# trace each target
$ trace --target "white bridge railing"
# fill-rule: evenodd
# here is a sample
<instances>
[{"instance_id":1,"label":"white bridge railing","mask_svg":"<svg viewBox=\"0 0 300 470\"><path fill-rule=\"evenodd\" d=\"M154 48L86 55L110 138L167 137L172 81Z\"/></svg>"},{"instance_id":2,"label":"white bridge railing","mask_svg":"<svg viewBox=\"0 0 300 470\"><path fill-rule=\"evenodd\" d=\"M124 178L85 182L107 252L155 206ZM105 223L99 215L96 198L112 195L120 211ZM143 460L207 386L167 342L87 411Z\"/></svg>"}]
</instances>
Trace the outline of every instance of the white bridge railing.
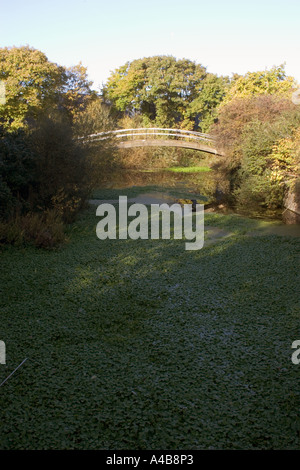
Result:
<instances>
[{"instance_id":1,"label":"white bridge railing","mask_svg":"<svg viewBox=\"0 0 300 470\"><path fill-rule=\"evenodd\" d=\"M121 129L110 131L103 132L92 134L88 136L79 138L85 141L93 141L104 140L108 139L113 136L118 139L129 140L133 140L137 138L143 137L143 141L150 137L152 139L158 136L163 136L169 138L174 138L177 140L182 139L187 140L200 141L208 143L214 143L214 139L211 135L194 131L183 130L181 129L159 128L136 128L132 129Z\"/></svg>"}]
</instances>

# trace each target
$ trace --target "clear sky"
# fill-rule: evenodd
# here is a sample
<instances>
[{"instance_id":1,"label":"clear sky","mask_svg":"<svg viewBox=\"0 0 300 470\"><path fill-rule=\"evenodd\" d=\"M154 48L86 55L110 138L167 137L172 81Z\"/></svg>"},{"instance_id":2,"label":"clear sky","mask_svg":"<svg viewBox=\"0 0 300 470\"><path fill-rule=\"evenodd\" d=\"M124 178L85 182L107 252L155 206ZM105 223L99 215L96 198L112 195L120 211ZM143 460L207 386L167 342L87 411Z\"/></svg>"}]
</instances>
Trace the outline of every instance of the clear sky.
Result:
<instances>
[{"instance_id":1,"label":"clear sky","mask_svg":"<svg viewBox=\"0 0 300 470\"><path fill-rule=\"evenodd\" d=\"M248 71L264 70L286 62L286 73L295 77L300 84L300 0L107 0L0 0L0 47L28 45L44 52L50 60L61 65L70 66L82 62L88 69L89 78L94 82L94 88L98 89L107 79L111 71L131 60L156 55L172 55L178 58L188 58L207 67L207 71L222 75L230 75L234 72L244 74Z\"/></svg>"}]
</instances>

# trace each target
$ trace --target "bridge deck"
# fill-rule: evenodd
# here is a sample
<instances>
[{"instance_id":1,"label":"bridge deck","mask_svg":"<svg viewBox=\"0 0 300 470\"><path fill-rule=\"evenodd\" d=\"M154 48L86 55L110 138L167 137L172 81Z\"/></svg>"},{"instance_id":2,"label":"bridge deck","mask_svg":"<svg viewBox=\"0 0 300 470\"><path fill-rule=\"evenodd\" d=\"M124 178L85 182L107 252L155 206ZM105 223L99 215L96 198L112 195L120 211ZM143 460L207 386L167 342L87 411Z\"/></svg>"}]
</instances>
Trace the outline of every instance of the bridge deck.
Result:
<instances>
[{"instance_id":1,"label":"bridge deck","mask_svg":"<svg viewBox=\"0 0 300 470\"><path fill-rule=\"evenodd\" d=\"M134 140L122 141L117 144L118 148L148 147L150 146L163 147L175 147L191 149L213 154L220 155L217 150L201 143L196 142L173 140L168 139L164 140L160 139L146 139L144 140Z\"/></svg>"},{"instance_id":2,"label":"bridge deck","mask_svg":"<svg viewBox=\"0 0 300 470\"><path fill-rule=\"evenodd\" d=\"M150 146L166 147L173 147L186 148L204 152L220 156L223 154L213 147L214 143L214 139L211 135L198 132L178 129L156 128L137 128L135 129L122 129L97 133L81 138L89 141L90 142L95 142L99 140L105 140L111 137L115 137L119 141L116 145L120 148L147 147ZM160 138L163 136L167 137L164 139Z\"/></svg>"}]
</instances>

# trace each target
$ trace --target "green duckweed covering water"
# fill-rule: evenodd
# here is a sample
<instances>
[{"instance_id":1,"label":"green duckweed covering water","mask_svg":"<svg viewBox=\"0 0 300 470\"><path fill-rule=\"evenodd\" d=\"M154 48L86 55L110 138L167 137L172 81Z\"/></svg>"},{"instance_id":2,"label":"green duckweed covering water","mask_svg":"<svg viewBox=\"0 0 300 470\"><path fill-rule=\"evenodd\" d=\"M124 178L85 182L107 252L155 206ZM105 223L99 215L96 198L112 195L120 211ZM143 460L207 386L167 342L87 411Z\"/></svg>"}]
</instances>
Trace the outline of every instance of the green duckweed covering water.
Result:
<instances>
[{"instance_id":1,"label":"green duckweed covering water","mask_svg":"<svg viewBox=\"0 0 300 470\"><path fill-rule=\"evenodd\" d=\"M232 230L232 238L207 246L198 251L185 251L182 240L97 240L95 207L90 207L69 231L69 243L58 251L49 252L31 248L5 249L1 256L1 279L2 283L0 339L6 342L6 365L0 365L0 383L27 356L27 361L0 389L0 449L195 449L299 449L300 431L299 415L300 403L299 381L300 367L291 362L292 342L300 338L299 273L300 238L272 236L250 237L243 235L257 223L248 219L208 214L205 223Z\"/></svg>"}]
</instances>

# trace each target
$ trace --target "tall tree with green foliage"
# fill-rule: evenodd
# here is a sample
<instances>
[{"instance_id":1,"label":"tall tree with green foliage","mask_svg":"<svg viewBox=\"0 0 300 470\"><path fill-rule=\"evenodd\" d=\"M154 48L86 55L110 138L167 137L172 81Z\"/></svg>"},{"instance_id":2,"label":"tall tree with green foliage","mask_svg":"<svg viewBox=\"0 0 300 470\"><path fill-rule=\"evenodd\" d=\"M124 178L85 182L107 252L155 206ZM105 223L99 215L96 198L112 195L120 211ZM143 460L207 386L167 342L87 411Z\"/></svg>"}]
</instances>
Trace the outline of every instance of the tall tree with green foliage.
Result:
<instances>
[{"instance_id":1,"label":"tall tree with green foliage","mask_svg":"<svg viewBox=\"0 0 300 470\"><path fill-rule=\"evenodd\" d=\"M206 72L206 68L201 65L187 59L178 60L171 56L154 56L129 62L115 70L109 78L103 91L104 97L114 105L117 110L131 114L137 113L142 114L144 125L155 125L163 127L180 126L187 128L202 128L201 123L222 99L224 94L222 80ZM200 97L203 91L207 97L201 101Z\"/></svg>"},{"instance_id":2,"label":"tall tree with green foliage","mask_svg":"<svg viewBox=\"0 0 300 470\"><path fill-rule=\"evenodd\" d=\"M97 92L91 89L93 82L88 80L87 68L83 66L81 62L79 64L65 69L64 76L64 83L62 91L62 96L61 98L63 107L65 108L74 121L82 113L91 102L97 99Z\"/></svg>"},{"instance_id":3,"label":"tall tree with green foliage","mask_svg":"<svg viewBox=\"0 0 300 470\"><path fill-rule=\"evenodd\" d=\"M24 126L26 117L36 117L41 110L54 105L65 80L65 72L64 68L48 61L47 57L41 52L26 46L18 48L17 47L0 49L0 79L5 83L6 103L0 106L0 121L5 128L16 129Z\"/></svg>"},{"instance_id":4,"label":"tall tree with green foliage","mask_svg":"<svg viewBox=\"0 0 300 470\"><path fill-rule=\"evenodd\" d=\"M69 69L49 61L44 53L28 46L25 47L0 48L0 80L5 86L5 102L0 103L0 124L6 128L12 130L25 127L29 119L36 119L47 110L64 109L71 119L73 115L85 101L87 96L94 95L90 88L91 84L88 80L86 70L81 64Z\"/></svg>"},{"instance_id":5,"label":"tall tree with green foliage","mask_svg":"<svg viewBox=\"0 0 300 470\"><path fill-rule=\"evenodd\" d=\"M242 76L235 76L231 83L231 86L229 87L223 102L224 105L234 99L241 98L250 97L253 95L275 95L288 96L296 85L294 77L287 76L283 65L273 67L269 70L253 72L249 72Z\"/></svg>"},{"instance_id":6,"label":"tall tree with green foliage","mask_svg":"<svg viewBox=\"0 0 300 470\"><path fill-rule=\"evenodd\" d=\"M210 73L206 75L206 76L203 82L203 86L201 90L185 110L185 119L183 123L183 127L190 128L191 124L195 127L200 127L202 132L208 132L212 124L216 121L218 109L218 107L224 98L227 89L229 85L229 77L219 77L214 74ZM190 126L188 124L189 121Z\"/></svg>"}]
</instances>

